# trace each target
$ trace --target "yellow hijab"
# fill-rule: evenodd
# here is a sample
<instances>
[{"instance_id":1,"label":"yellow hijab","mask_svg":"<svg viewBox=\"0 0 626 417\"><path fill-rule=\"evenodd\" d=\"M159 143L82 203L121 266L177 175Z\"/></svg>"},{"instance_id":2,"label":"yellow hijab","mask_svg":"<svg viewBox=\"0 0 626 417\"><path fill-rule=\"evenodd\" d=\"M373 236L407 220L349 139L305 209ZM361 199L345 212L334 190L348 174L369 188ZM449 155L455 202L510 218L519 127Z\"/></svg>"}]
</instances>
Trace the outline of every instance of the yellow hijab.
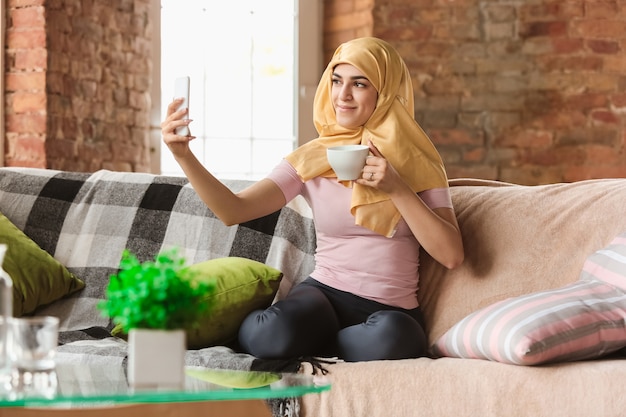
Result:
<instances>
[{"instance_id":1,"label":"yellow hijab","mask_svg":"<svg viewBox=\"0 0 626 417\"><path fill-rule=\"evenodd\" d=\"M380 151L415 192L448 186L446 173L439 154L428 137L414 119L414 94L409 71L402 58L390 44L377 38L367 37L346 42L338 47L322 76L314 100L314 121L319 137L303 145L286 157L304 182L317 176L336 177L327 160L326 149L331 146L350 144L368 144L368 139L372 141ZM339 64L349 64L359 69L378 91L377 107L364 126L356 129L347 129L337 124L331 94L333 69ZM393 236L401 216L387 194L372 188L354 183L350 210L355 219L355 223L387 237Z\"/></svg>"}]
</instances>

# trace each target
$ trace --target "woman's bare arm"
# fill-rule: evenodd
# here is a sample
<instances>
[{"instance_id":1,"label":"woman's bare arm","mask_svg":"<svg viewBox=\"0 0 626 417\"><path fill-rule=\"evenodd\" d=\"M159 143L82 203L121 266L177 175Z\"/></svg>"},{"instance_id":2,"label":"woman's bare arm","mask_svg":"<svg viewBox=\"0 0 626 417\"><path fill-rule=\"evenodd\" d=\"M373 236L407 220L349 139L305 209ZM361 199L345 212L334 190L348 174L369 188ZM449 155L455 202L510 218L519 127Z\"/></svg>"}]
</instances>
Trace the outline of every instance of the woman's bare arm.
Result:
<instances>
[{"instance_id":1,"label":"woman's bare arm","mask_svg":"<svg viewBox=\"0 0 626 417\"><path fill-rule=\"evenodd\" d=\"M363 178L357 180L358 183L378 189L388 194L396 207L421 245L433 258L446 267L451 269L456 267L462 263L464 258L464 252L461 234L454 211L450 208L439 208L432 210L421 199L408 185L391 165L380 153L374 144L370 143L370 148L374 156L369 158L363 172Z\"/></svg>"},{"instance_id":2,"label":"woman's bare arm","mask_svg":"<svg viewBox=\"0 0 626 417\"><path fill-rule=\"evenodd\" d=\"M422 201L420 197L409 188L407 192L392 193L391 198L422 247L436 260L447 268L452 269L460 265L465 257L461 235L454 211L450 208L437 208L432 210Z\"/></svg>"},{"instance_id":3,"label":"woman's bare arm","mask_svg":"<svg viewBox=\"0 0 626 417\"><path fill-rule=\"evenodd\" d=\"M189 142L195 138L194 136L181 136L174 133L176 128L190 123L192 121L181 119L188 109L175 110L180 104L180 100L176 99L168 107L166 120L161 123L163 139L198 195L217 217L227 225L237 224L252 220L277 211L286 204L284 196L279 187L272 180L264 179L237 193L233 192L207 170L189 149Z\"/></svg>"}]
</instances>

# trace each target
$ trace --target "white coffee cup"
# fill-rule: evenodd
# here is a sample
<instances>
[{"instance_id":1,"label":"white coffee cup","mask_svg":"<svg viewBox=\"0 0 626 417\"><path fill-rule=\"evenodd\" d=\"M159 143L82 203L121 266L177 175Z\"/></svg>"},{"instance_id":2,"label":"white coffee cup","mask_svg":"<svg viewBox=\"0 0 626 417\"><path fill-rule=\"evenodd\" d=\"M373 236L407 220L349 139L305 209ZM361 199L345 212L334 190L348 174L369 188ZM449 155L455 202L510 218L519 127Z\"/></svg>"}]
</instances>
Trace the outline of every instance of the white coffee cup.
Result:
<instances>
[{"instance_id":1,"label":"white coffee cup","mask_svg":"<svg viewBox=\"0 0 626 417\"><path fill-rule=\"evenodd\" d=\"M359 178L361 174L369 152L369 147L364 145L342 145L327 148L327 158L330 165L336 174L338 180L354 180Z\"/></svg>"}]
</instances>

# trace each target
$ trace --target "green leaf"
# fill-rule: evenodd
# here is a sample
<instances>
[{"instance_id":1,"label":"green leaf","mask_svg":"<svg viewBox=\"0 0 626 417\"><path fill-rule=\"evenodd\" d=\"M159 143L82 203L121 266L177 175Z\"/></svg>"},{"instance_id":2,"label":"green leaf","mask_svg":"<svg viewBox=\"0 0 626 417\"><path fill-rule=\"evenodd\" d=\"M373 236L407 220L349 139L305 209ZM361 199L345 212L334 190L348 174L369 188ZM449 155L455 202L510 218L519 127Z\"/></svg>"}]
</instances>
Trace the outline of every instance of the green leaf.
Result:
<instances>
[{"instance_id":1,"label":"green leaf","mask_svg":"<svg viewBox=\"0 0 626 417\"><path fill-rule=\"evenodd\" d=\"M123 251L118 274L110 275L110 280L105 291L105 300L100 301L97 306L104 316L112 318L115 324L120 324L126 333L133 328L174 329L192 327L202 316L210 311L210 306L205 299L216 290L215 283L207 283L194 280L192 274L185 270L185 259L178 254L178 250L174 248L157 254L152 261L141 262L127 249Z\"/></svg>"}]
</instances>

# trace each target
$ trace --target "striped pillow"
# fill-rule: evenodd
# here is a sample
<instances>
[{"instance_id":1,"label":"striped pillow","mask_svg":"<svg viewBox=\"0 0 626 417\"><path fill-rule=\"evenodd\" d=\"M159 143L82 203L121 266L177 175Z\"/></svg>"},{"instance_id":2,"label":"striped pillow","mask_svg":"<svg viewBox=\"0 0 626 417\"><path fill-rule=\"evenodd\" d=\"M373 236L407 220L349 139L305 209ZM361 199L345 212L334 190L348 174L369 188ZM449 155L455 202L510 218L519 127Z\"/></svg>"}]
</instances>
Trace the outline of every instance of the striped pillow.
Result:
<instances>
[{"instance_id":1,"label":"striped pillow","mask_svg":"<svg viewBox=\"0 0 626 417\"><path fill-rule=\"evenodd\" d=\"M596 358L618 350L626 346L626 232L615 238L607 247L589 256L584 264L579 281L563 287L507 299L494 304L470 314L445 333L432 347L433 354L437 356L483 359L519 365L534 365L552 362L570 361Z\"/></svg>"}]
</instances>

